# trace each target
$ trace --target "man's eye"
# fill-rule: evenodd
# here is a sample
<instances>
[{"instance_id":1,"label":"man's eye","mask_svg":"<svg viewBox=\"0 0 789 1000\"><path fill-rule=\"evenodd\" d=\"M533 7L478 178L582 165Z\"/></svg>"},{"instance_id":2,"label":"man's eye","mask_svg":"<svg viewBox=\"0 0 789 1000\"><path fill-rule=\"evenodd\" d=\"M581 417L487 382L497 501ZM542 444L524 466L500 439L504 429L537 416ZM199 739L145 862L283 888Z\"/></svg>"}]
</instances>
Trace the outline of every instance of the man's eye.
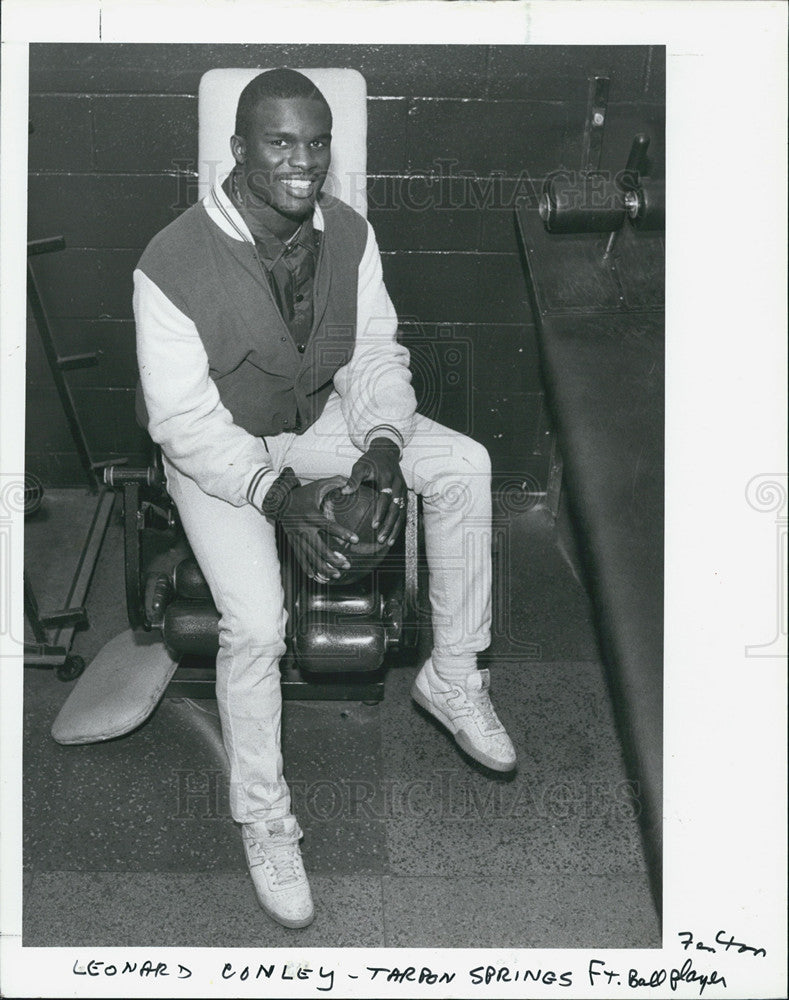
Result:
<instances>
[{"instance_id":1,"label":"man's eye","mask_svg":"<svg viewBox=\"0 0 789 1000\"><path fill-rule=\"evenodd\" d=\"M281 147L287 145L286 140L282 139L270 139L270 144L277 147Z\"/></svg>"},{"instance_id":2,"label":"man's eye","mask_svg":"<svg viewBox=\"0 0 789 1000\"><path fill-rule=\"evenodd\" d=\"M327 140L312 140L312 146L316 148L326 148L329 144Z\"/></svg>"}]
</instances>

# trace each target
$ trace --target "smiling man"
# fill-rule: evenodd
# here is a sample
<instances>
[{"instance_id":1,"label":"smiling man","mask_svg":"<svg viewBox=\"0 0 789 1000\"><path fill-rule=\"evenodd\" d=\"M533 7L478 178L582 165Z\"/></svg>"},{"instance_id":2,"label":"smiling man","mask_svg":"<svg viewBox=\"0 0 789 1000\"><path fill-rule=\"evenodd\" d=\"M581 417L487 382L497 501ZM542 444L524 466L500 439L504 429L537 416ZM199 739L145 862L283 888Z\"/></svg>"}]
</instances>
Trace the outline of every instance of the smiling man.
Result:
<instances>
[{"instance_id":1,"label":"smiling man","mask_svg":"<svg viewBox=\"0 0 789 1000\"><path fill-rule=\"evenodd\" d=\"M231 813L241 825L247 860L261 906L286 927L306 927L315 914L298 844L302 833L292 812L280 747L281 699L279 661L285 650L285 614L275 534L279 520L308 575L324 583L350 566L341 548L358 540L351 532L325 517L317 506L315 481L330 475L348 476L347 493L369 480L378 490L376 517L379 542L391 544L400 530L408 486L422 495L435 646L411 688L414 700L449 729L460 749L489 768L504 772L515 767L515 751L489 700L489 672L477 669L476 657L490 642L490 466L486 450L476 442L417 414L406 349L397 342L397 318L383 282L379 251L371 226L346 204L321 192L330 163L332 118L328 103L308 78L289 69L259 74L241 93L231 147L236 166L208 195L151 240L134 273L139 378L138 415L162 450L168 488L220 614L216 693L230 769Z\"/></svg>"},{"instance_id":2,"label":"smiling man","mask_svg":"<svg viewBox=\"0 0 789 1000\"><path fill-rule=\"evenodd\" d=\"M238 168L230 175L229 192L241 209L254 217L263 233L272 233L282 241L288 241L311 214L328 172L331 158L332 115L328 105L318 90L313 87L311 96L305 93L289 98L273 96L260 100L262 81L257 88L246 88L239 102L236 120L236 133L229 143Z\"/></svg>"}]
</instances>

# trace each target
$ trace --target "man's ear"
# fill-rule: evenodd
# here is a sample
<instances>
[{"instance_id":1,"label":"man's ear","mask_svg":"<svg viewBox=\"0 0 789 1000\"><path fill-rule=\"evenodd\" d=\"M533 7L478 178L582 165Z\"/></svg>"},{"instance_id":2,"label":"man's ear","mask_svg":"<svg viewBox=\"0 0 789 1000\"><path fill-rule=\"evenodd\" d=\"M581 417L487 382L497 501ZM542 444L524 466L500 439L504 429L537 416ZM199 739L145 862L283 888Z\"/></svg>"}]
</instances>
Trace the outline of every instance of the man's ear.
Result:
<instances>
[{"instance_id":1,"label":"man's ear","mask_svg":"<svg viewBox=\"0 0 789 1000\"><path fill-rule=\"evenodd\" d=\"M237 135L232 135L230 141L230 145L232 154L236 163L240 165L244 163L246 154L246 146L244 138Z\"/></svg>"}]
</instances>

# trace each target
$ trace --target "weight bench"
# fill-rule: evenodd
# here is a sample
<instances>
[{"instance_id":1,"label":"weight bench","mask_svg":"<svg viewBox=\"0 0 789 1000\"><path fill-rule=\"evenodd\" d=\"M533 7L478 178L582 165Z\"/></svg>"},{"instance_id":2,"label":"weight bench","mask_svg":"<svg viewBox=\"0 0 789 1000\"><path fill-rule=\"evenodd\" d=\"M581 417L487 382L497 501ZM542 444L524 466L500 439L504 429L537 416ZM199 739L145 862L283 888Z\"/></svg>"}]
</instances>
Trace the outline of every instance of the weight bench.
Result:
<instances>
[{"instance_id":1,"label":"weight bench","mask_svg":"<svg viewBox=\"0 0 789 1000\"><path fill-rule=\"evenodd\" d=\"M629 226L622 228L615 253L606 254L606 232L548 233L535 205L520 202L517 214L534 308L545 390L561 451L563 483L586 582L592 596L619 728L631 775L638 783L642 826L654 893L659 906L662 846L664 426L664 232L638 232ZM559 531L563 529L564 508L555 502Z\"/></svg>"}]
</instances>

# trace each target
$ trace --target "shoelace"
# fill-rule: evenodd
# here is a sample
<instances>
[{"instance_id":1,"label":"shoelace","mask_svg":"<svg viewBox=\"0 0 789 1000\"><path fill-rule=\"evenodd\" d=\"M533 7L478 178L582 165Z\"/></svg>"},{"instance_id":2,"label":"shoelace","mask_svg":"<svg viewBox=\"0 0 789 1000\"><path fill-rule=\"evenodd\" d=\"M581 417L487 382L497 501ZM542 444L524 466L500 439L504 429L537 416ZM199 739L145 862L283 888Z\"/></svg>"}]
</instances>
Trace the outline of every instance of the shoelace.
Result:
<instances>
[{"instance_id":1,"label":"shoelace","mask_svg":"<svg viewBox=\"0 0 789 1000\"><path fill-rule=\"evenodd\" d=\"M486 692L481 692L468 696L469 701L477 710L481 716L485 729L489 731L499 731L502 727L501 723L496 714L491 701Z\"/></svg>"},{"instance_id":2,"label":"shoelace","mask_svg":"<svg viewBox=\"0 0 789 1000\"><path fill-rule=\"evenodd\" d=\"M276 885L284 886L299 881L302 876L302 869L300 852L297 844L293 843L277 844L262 843L255 840L250 842L250 846L255 857L260 859L272 874Z\"/></svg>"}]
</instances>

